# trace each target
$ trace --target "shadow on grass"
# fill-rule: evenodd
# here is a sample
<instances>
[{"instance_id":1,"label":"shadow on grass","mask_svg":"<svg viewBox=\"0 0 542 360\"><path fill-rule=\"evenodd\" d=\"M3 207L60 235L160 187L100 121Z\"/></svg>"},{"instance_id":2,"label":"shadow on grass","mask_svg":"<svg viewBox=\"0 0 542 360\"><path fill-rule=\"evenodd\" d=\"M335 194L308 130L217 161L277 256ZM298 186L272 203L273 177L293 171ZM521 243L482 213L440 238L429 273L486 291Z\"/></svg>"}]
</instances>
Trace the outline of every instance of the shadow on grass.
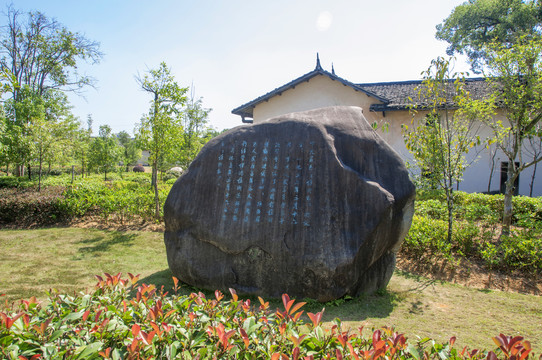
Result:
<instances>
[{"instance_id":1,"label":"shadow on grass","mask_svg":"<svg viewBox=\"0 0 542 360\"><path fill-rule=\"evenodd\" d=\"M79 252L85 254L90 253L105 252L109 250L112 246L116 245L120 245L128 247L133 245L133 242L137 236L137 234L130 234L121 232L113 231L114 232L109 232L107 236L96 236L92 238L79 241L78 244L92 244L92 246L83 246L78 249Z\"/></svg>"},{"instance_id":2,"label":"shadow on grass","mask_svg":"<svg viewBox=\"0 0 542 360\"><path fill-rule=\"evenodd\" d=\"M364 295L354 298L347 297L325 303L319 303L315 301L310 301L303 309L314 313L320 311L325 307L323 321L330 321L338 317L343 321L362 321L368 318L384 318L388 317L395 307L397 303L401 301L401 296L397 293L384 290L371 295Z\"/></svg>"},{"instance_id":3,"label":"shadow on grass","mask_svg":"<svg viewBox=\"0 0 542 360\"><path fill-rule=\"evenodd\" d=\"M369 318L384 318L389 317L391 313L398 304L405 299L405 295L401 292L382 290L372 295L362 295L355 298L347 297L324 303L309 299L296 299L296 303L303 301L308 303L300 309L304 311L304 315L308 312L316 313L325 308L323 320L325 322L338 318L344 321L362 321ZM140 279L139 283L153 284L159 289L164 285L164 290L172 293L174 284L172 279L172 275L169 269L165 269L154 273L144 278ZM180 282L180 289L179 294L186 295L193 292L202 292L208 297L214 297L214 292L207 290L197 288ZM276 309L283 310L282 300L278 298L268 298L264 297L265 301L269 301L270 305L270 309ZM256 307L259 303L258 297L253 295L240 295L240 299L249 299ZM228 292L224 292L225 300L232 298Z\"/></svg>"},{"instance_id":4,"label":"shadow on grass","mask_svg":"<svg viewBox=\"0 0 542 360\"><path fill-rule=\"evenodd\" d=\"M142 284L143 283L149 285L155 285L159 289L164 285L164 290L169 292L173 289L174 283L173 283L171 271L168 269L164 269L164 270L156 272L144 278L140 278L138 283Z\"/></svg>"}]
</instances>

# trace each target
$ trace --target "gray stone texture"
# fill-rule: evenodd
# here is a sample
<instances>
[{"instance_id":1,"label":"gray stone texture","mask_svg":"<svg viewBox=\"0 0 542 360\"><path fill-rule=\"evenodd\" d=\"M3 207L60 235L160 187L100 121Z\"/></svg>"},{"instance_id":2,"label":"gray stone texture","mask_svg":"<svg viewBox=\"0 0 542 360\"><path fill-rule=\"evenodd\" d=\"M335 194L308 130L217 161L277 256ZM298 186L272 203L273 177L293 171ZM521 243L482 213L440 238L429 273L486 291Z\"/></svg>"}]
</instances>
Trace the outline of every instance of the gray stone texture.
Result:
<instances>
[{"instance_id":1,"label":"gray stone texture","mask_svg":"<svg viewBox=\"0 0 542 360\"><path fill-rule=\"evenodd\" d=\"M369 293L386 286L395 266L395 256L410 226L414 209L415 188L399 155L373 130L358 107L330 107L280 116L259 124L237 127L211 140L173 186L165 204L165 241L169 266L174 275L188 284L213 290L235 288L238 292L273 297L286 293L293 297L307 297L325 301L362 293Z\"/></svg>"}]
</instances>

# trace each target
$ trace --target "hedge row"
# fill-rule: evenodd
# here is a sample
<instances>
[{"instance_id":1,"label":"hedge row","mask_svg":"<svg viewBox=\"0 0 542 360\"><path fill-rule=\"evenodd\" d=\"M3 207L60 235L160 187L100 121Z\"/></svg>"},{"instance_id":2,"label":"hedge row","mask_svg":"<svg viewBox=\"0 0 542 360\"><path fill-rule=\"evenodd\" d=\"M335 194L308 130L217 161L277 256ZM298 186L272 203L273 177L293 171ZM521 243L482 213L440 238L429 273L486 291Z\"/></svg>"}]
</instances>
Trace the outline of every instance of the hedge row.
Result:
<instances>
[{"instance_id":1,"label":"hedge row","mask_svg":"<svg viewBox=\"0 0 542 360\"><path fill-rule=\"evenodd\" d=\"M241 299L230 289L231 299L227 300L220 291L216 291L213 298L206 298L202 292L188 295L177 295L178 283L175 278L175 294L169 295L151 285L137 285L137 275L123 280L119 274L113 276L106 274L105 279L99 276L95 290L88 294L72 296L52 292L48 302L43 304L34 299L22 301L19 307L4 313L0 311L0 354L7 359L186 359L307 359L433 359L437 360L458 359L504 359L517 360L534 359L530 343L519 336L511 337L500 334L493 339L499 348L487 351L454 348L455 337L451 337L449 342L442 344L426 339L411 340L389 328L379 329L366 334L362 328L354 332L343 330L340 319L335 319L329 327L322 324L323 310L317 313L307 313L309 322L305 323L302 317L304 303L282 295L284 309L271 310L268 303L260 297L257 305Z\"/></svg>"},{"instance_id":2,"label":"hedge row","mask_svg":"<svg viewBox=\"0 0 542 360\"><path fill-rule=\"evenodd\" d=\"M0 186L0 224L6 224L18 226L45 226L87 216L96 216L107 222L113 221L122 225L128 221L139 220L154 221L154 194L150 186L150 179L148 174L138 174L113 181L104 182L102 178L83 179L68 185L69 181L60 177L49 179L39 192L24 179L12 177L0 177L0 185L12 184L11 188ZM171 184L160 184L159 189L159 196L162 208L170 188ZM64 185L50 186L51 183Z\"/></svg>"}]
</instances>

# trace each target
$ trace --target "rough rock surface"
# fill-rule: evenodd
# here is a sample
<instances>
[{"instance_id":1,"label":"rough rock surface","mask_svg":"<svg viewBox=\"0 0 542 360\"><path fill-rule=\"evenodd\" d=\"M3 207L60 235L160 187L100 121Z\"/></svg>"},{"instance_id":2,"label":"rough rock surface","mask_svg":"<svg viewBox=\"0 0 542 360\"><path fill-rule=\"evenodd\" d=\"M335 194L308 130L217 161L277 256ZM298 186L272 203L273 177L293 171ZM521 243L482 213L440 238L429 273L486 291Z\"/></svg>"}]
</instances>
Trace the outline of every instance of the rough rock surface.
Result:
<instances>
[{"instance_id":1,"label":"rough rock surface","mask_svg":"<svg viewBox=\"0 0 542 360\"><path fill-rule=\"evenodd\" d=\"M323 301L374 291L387 285L395 266L395 255L410 226L414 209L415 189L399 156L373 130L358 107L332 107L284 115L259 124L234 128L210 141L172 188L165 205L165 241L169 266L174 275L186 283L213 290L235 288L238 292L277 297L286 292L291 296L314 298Z\"/></svg>"}]
</instances>

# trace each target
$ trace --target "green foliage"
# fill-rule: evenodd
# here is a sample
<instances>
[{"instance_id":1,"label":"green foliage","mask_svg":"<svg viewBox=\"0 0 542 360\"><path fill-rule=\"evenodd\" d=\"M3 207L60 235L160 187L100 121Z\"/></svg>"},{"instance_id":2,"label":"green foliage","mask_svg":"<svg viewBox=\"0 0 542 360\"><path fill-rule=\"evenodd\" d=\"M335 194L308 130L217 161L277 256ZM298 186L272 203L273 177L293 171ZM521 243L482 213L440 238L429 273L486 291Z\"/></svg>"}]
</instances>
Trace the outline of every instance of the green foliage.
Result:
<instances>
[{"instance_id":1,"label":"green foliage","mask_svg":"<svg viewBox=\"0 0 542 360\"><path fill-rule=\"evenodd\" d=\"M356 332L344 331L341 320L335 318L330 329L322 325L323 311L307 314L309 322L305 323L301 318L305 302L297 302L286 294L282 295L283 309L270 310L269 303L260 298L257 304L239 298L234 290L230 289L231 299L227 300L218 289L209 299L202 292L179 296L178 282L175 278L174 294L170 295L152 285L137 284L138 276L129 275L128 279L122 279L121 274L113 275L105 274L105 278L97 276L98 282L91 293L71 296L51 291L48 302L42 303L33 298L21 301L20 306L7 312L0 312L0 350L3 357L10 359L48 358L81 359L105 358L110 359L177 359L196 358L267 359L277 360L290 359L371 359L386 358L409 359L527 359L531 350L530 343L519 336L513 338L501 334L493 339L499 348L491 352L465 349L460 352L453 347L456 339L451 337L449 343L441 344L426 338L412 341L390 328L375 329L368 336L363 334L363 327Z\"/></svg>"},{"instance_id":2,"label":"green foliage","mask_svg":"<svg viewBox=\"0 0 542 360\"><path fill-rule=\"evenodd\" d=\"M203 107L202 98L196 99L194 93L194 87L192 87L191 95L183 112L182 121L183 128L182 139L182 143L179 150L180 153L178 159L180 164L183 168L187 168L204 145L212 138L212 134L207 131L208 116L211 110Z\"/></svg>"},{"instance_id":3,"label":"green foliage","mask_svg":"<svg viewBox=\"0 0 542 360\"><path fill-rule=\"evenodd\" d=\"M458 222L451 242L447 240L447 221L441 220L415 215L413 219L413 223L403 244L402 251L411 256L430 261L434 259L443 258L450 260L454 260L454 255L459 254L463 256L470 255L474 253L480 232L476 226L467 222Z\"/></svg>"},{"instance_id":4,"label":"green foliage","mask_svg":"<svg viewBox=\"0 0 542 360\"><path fill-rule=\"evenodd\" d=\"M90 146L89 153L89 167L95 169L99 170L104 173L104 176L107 180L107 173L113 171L121 158L121 150L116 139L111 132L111 128L107 125L101 125L99 131L99 136L94 139L93 140Z\"/></svg>"},{"instance_id":5,"label":"green foliage","mask_svg":"<svg viewBox=\"0 0 542 360\"><path fill-rule=\"evenodd\" d=\"M136 129L136 138L141 148L149 150L149 159L152 169L152 183L155 193L155 216L157 220L160 216L160 201L158 187L158 170L165 167L168 159L178 145L178 141L182 133L182 108L186 101L185 93L189 90L186 88L182 88L177 84L166 63L162 62L158 69L151 69L142 77L138 76L136 79L141 88L153 96L149 113L142 118Z\"/></svg>"},{"instance_id":6,"label":"green foliage","mask_svg":"<svg viewBox=\"0 0 542 360\"><path fill-rule=\"evenodd\" d=\"M137 164L137 162L141 157L142 152L140 148L139 148L135 139L130 138L129 134L125 131L122 131L116 135L120 145L122 147L121 156L122 162L128 172L129 166Z\"/></svg>"},{"instance_id":7,"label":"green foliage","mask_svg":"<svg viewBox=\"0 0 542 360\"><path fill-rule=\"evenodd\" d=\"M92 216L99 216L105 223L112 221L124 224L128 221L139 220L154 221L154 196L149 185L148 175L126 177L126 180L118 180L110 184L106 184L96 181L91 182L85 181L79 182L68 188L65 192L61 201L61 205L65 210L65 212L73 217ZM171 187L166 184L159 187L159 191L161 200L160 207L160 219L163 215L163 204Z\"/></svg>"},{"instance_id":8,"label":"green foliage","mask_svg":"<svg viewBox=\"0 0 542 360\"><path fill-rule=\"evenodd\" d=\"M429 183L432 189L443 188L446 198L448 227L447 232L447 238L449 243L453 235L454 186L462 180L463 173L468 165L465 156L473 147L480 144L475 118L471 112L462 110L463 104L469 102L469 94L464 87L464 75L453 73L453 65L451 59L445 59L440 57L432 61L430 68L423 73L424 79L418 90L418 99L416 103L421 105L412 107L411 112L415 116L421 111L427 112L424 121L412 119L412 127L403 126L403 134L406 147L412 155L416 164L419 169L421 178Z\"/></svg>"},{"instance_id":9,"label":"green foliage","mask_svg":"<svg viewBox=\"0 0 542 360\"><path fill-rule=\"evenodd\" d=\"M521 36L508 47L498 42L487 44L484 49L486 53L486 73L488 77L487 83L493 91L492 95L482 100L472 101L473 112L492 130L495 146L503 153L508 164L507 177L505 188L504 209L502 223L502 234L507 235L510 231L514 211L512 199L514 191L514 182L522 171L542 160L542 153L535 151L530 154L523 150L533 139L540 139L542 114L542 51L542 40L539 36L534 38ZM497 106L502 107L507 121L497 121L491 116Z\"/></svg>"},{"instance_id":10,"label":"green foliage","mask_svg":"<svg viewBox=\"0 0 542 360\"><path fill-rule=\"evenodd\" d=\"M0 223L21 226L42 226L88 216L96 216L106 223L113 222L123 224L129 221L155 221L154 204L154 197L150 185L149 174L132 174L125 175L123 181L113 174L117 180L107 183L96 177L77 181L71 186L71 175L49 177L44 180L44 187L42 196L35 188L35 182L25 177L0 177L0 190L2 194L0 201ZM159 215L161 220L163 214L163 204L171 187L169 183L158 187L161 201Z\"/></svg>"},{"instance_id":11,"label":"green foliage","mask_svg":"<svg viewBox=\"0 0 542 360\"><path fill-rule=\"evenodd\" d=\"M541 4L537 1L507 0L472 0L464 3L456 7L447 19L437 26L436 38L448 42L449 46L447 50L448 56L457 53L467 54L475 71L481 70L486 54L484 46L492 42L497 41L507 48L521 36L526 34L533 35L540 34L540 26L542 22Z\"/></svg>"},{"instance_id":12,"label":"green foliage","mask_svg":"<svg viewBox=\"0 0 542 360\"><path fill-rule=\"evenodd\" d=\"M533 198L521 196L514 197L515 216L514 225L518 228L508 236L495 236L496 224L501 221L504 196L500 195L471 194L462 192L455 192L454 213L457 221L457 225L451 241L447 241L445 236L446 218L446 207L443 193L433 192L422 192L421 199L416 202L416 210L412 225L403 245L402 251L409 256L414 256L423 261L430 262L436 258L444 258L450 260L460 257L477 258L482 260L490 269L498 269L506 272L519 271L526 274L542 274L542 218L542 198Z\"/></svg>"},{"instance_id":13,"label":"green foliage","mask_svg":"<svg viewBox=\"0 0 542 360\"><path fill-rule=\"evenodd\" d=\"M529 230L521 230L512 232L511 236L505 236L501 237L501 242L496 246L499 262L497 265L505 269L517 269L523 272L535 274L542 273L542 239L540 233Z\"/></svg>"},{"instance_id":14,"label":"green foliage","mask_svg":"<svg viewBox=\"0 0 542 360\"><path fill-rule=\"evenodd\" d=\"M167 171L162 178L162 180L166 182L170 180L176 180L182 173L183 172L178 170L172 169L171 169Z\"/></svg>"},{"instance_id":15,"label":"green foliage","mask_svg":"<svg viewBox=\"0 0 542 360\"><path fill-rule=\"evenodd\" d=\"M6 15L6 23L0 36L0 64L2 89L10 94L6 104L6 114L0 135L1 163L17 165L21 175L23 166L29 166L36 158L40 162L65 155L66 137L70 135L73 121L64 91L77 90L92 83L92 79L80 75L76 69L81 62L97 62L101 57L98 44L87 39L80 34L71 32L61 24L39 12L23 13L8 5Z\"/></svg>"}]
</instances>

